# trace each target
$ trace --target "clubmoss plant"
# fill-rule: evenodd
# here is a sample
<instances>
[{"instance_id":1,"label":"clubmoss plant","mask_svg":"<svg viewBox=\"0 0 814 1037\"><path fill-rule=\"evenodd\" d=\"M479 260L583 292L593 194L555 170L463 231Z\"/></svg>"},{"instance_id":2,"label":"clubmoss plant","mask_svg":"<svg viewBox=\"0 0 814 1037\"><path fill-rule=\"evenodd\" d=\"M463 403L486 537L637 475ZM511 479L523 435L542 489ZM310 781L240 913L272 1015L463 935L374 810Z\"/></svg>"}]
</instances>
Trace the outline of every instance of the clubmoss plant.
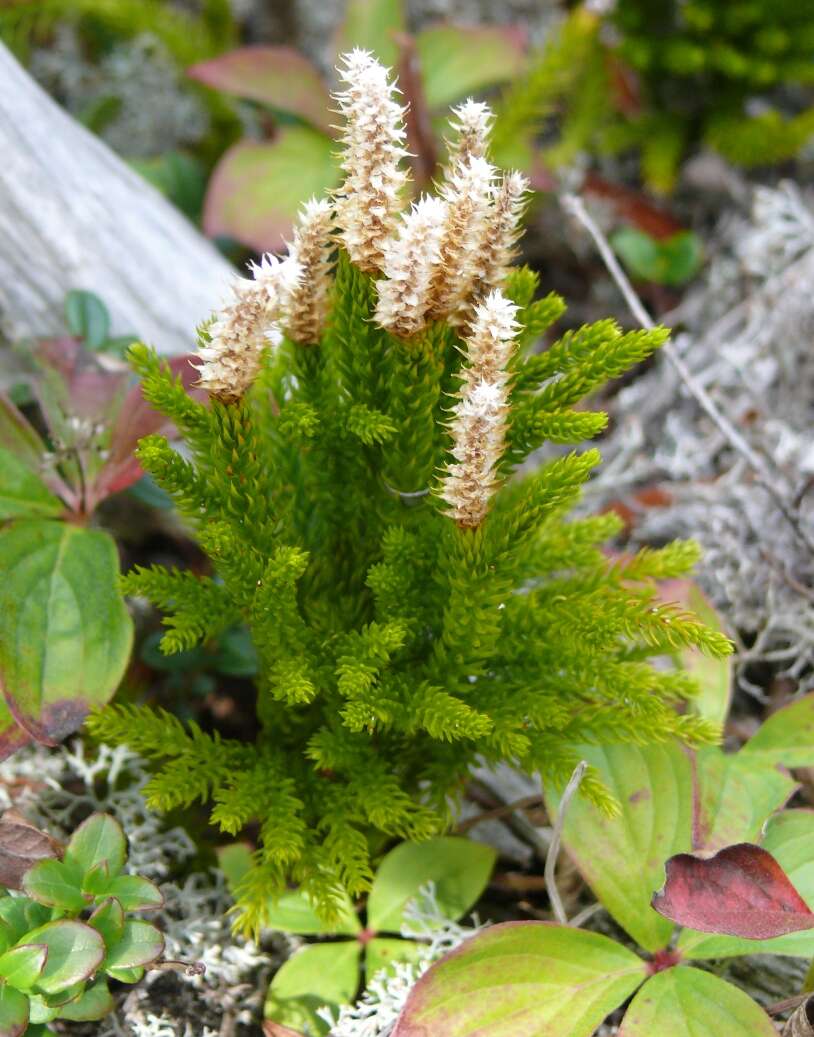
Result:
<instances>
[{"instance_id":1,"label":"clubmoss plant","mask_svg":"<svg viewBox=\"0 0 814 1037\"><path fill-rule=\"evenodd\" d=\"M189 449L183 457L160 435L142 439L137 456L192 526L217 575L137 568L125 577L125 592L147 597L167 612L163 650L171 654L213 637L239 620L248 626L259 656L256 742L227 740L159 711L119 705L92 717L93 733L161 763L145 794L158 810L211 800L213 823L232 835L257 822L259 847L238 892L239 924L250 931L264 922L270 900L295 882L327 918L371 885L372 861L389 839L420 840L445 830L475 761L509 761L555 785L568 780L580 740L710 742L717 732L708 722L675 708L696 690L687 674L651 668L646 659L690 644L723 655L730 643L679 608L658 603L655 580L683 574L698 556L694 544L678 543L613 563L596 546L619 528L613 514L569 522L568 514L599 458L597 450L565 454L539 467L518 468L543 443L573 444L604 429L606 415L574 407L595 388L651 354L666 339L666 330L623 332L610 320L567 333L542 354L528 353L531 345L564 311L556 296L534 300L538 280L527 268L503 272L516 232L518 178L501 179L485 158L486 141L451 171L434 204L423 202L405 216L395 212L402 113L379 65L357 52L345 64L360 71L344 95L346 180L335 196L335 267L326 324L318 343L301 344L283 332L301 327L302 263L294 246L284 261L264 260L237 300L201 333L201 380L210 391L209 407L193 399L147 346L130 352L147 400L174 420ZM611 812L615 806L600 780L589 773L582 790ZM498 227L502 238L489 270L482 261ZM467 176L479 184L478 198L457 197ZM240 335L227 341L218 329L228 317ZM420 250L420 221L430 242ZM261 331L270 345L258 353ZM509 182L514 201L502 202Z\"/></svg>"}]
</instances>

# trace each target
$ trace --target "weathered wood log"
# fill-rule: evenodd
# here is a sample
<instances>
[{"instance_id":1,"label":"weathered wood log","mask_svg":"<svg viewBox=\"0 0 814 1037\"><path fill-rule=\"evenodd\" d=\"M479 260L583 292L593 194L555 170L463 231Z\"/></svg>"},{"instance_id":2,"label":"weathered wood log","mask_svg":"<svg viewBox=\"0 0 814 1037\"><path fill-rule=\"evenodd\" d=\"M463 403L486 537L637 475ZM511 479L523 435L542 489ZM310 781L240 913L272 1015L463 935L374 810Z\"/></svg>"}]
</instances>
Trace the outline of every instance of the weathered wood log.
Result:
<instances>
[{"instance_id":1,"label":"weathered wood log","mask_svg":"<svg viewBox=\"0 0 814 1037\"><path fill-rule=\"evenodd\" d=\"M111 311L114 334L136 333L166 355L187 351L194 345L194 328L225 298L232 267L178 211L102 142L60 109L0 43L0 331L11 340L57 333L64 327L62 307L65 294L72 289L87 289L99 295Z\"/></svg>"}]
</instances>

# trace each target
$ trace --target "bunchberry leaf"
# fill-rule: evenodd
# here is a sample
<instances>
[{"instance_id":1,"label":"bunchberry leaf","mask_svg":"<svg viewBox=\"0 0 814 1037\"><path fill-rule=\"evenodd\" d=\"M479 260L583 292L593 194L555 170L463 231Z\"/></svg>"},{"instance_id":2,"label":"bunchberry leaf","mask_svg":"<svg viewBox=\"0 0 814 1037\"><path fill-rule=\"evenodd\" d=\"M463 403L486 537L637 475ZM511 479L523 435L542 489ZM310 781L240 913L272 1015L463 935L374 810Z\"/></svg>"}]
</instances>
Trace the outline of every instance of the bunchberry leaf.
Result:
<instances>
[{"instance_id":1,"label":"bunchberry leaf","mask_svg":"<svg viewBox=\"0 0 814 1037\"><path fill-rule=\"evenodd\" d=\"M94 813L83 822L72 835L65 852L65 859L75 862L86 872L101 864L106 863L111 877L118 875L124 865L126 858L126 839L122 828L118 821L109 814Z\"/></svg>"},{"instance_id":2,"label":"bunchberry leaf","mask_svg":"<svg viewBox=\"0 0 814 1037\"><path fill-rule=\"evenodd\" d=\"M546 1033L562 1037L590 1037L606 1016L626 999L646 978L648 965L629 950L601 934L540 922L509 922L486 929L434 964L413 987L391 1037L417 1037L443 1033L444 1037L469 1037L476 1033L488 1037L494 1025L496 1034L512 1032L513 1037L537 1037ZM510 1031L505 1028L506 1019L511 1019Z\"/></svg>"},{"instance_id":3,"label":"bunchberry leaf","mask_svg":"<svg viewBox=\"0 0 814 1037\"><path fill-rule=\"evenodd\" d=\"M152 924L137 920L124 922L122 935L114 945L109 947L103 966L106 971L112 969L127 969L145 966L155 960L162 953L164 946L164 938L158 929Z\"/></svg>"},{"instance_id":4,"label":"bunchberry leaf","mask_svg":"<svg viewBox=\"0 0 814 1037\"><path fill-rule=\"evenodd\" d=\"M403 911L408 902L419 894L420 887L433 881L439 906L445 917L458 920L475 903L485 888L497 857L494 849L484 844L457 837L442 837L419 843L401 843L386 856L379 867L367 903L368 926L375 931L400 933L403 922Z\"/></svg>"},{"instance_id":5,"label":"bunchberry leaf","mask_svg":"<svg viewBox=\"0 0 814 1037\"><path fill-rule=\"evenodd\" d=\"M28 934L26 942L44 944L48 950L45 966L37 982L37 988L46 994L57 993L91 976L101 963L105 953L104 943L99 933L87 924L72 920L61 920L46 924Z\"/></svg>"},{"instance_id":6,"label":"bunchberry leaf","mask_svg":"<svg viewBox=\"0 0 814 1037\"><path fill-rule=\"evenodd\" d=\"M106 890L108 895L117 899L125 912L145 910L161 907L164 901L161 892L155 884L148 880L138 876L128 875L120 875L111 881Z\"/></svg>"},{"instance_id":7,"label":"bunchberry leaf","mask_svg":"<svg viewBox=\"0 0 814 1037\"><path fill-rule=\"evenodd\" d=\"M422 945L412 940L378 937L373 939L365 946L364 963L366 983L368 984L377 972L392 965L396 962L414 962L422 952Z\"/></svg>"},{"instance_id":8,"label":"bunchberry leaf","mask_svg":"<svg viewBox=\"0 0 814 1037\"><path fill-rule=\"evenodd\" d=\"M29 1020L29 1000L27 996L6 984L1 984L0 989L0 1037L21 1037L26 1031Z\"/></svg>"},{"instance_id":9,"label":"bunchberry leaf","mask_svg":"<svg viewBox=\"0 0 814 1037\"><path fill-rule=\"evenodd\" d=\"M82 874L78 867L69 861L46 860L36 864L27 871L23 878L23 889L27 895L41 904L69 911L80 911L87 906L89 899L81 892Z\"/></svg>"},{"instance_id":10,"label":"bunchberry leaf","mask_svg":"<svg viewBox=\"0 0 814 1037\"><path fill-rule=\"evenodd\" d=\"M768 1016L758 1004L735 986L708 972L685 966L669 968L654 975L639 990L627 1010L618 1037L648 1037L677 1032L688 1034L719 1035L729 1037L776 1037L777 1032Z\"/></svg>"},{"instance_id":11,"label":"bunchberry leaf","mask_svg":"<svg viewBox=\"0 0 814 1037\"><path fill-rule=\"evenodd\" d=\"M40 944L26 944L11 949L0 955L0 975L9 985L19 989L26 990L33 986L43 971L48 951L47 946Z\"/></svg>"},{"instance_id":12,"label":"bunchberry leaf","mask_svg":"<svg viewBox=\"0 0 814 1037\"><path fill-rule=\"evenodd\" d=\"M323 1005L336 1007L352 1002L359 986L359 963L362 945L356 941L344 941L336 943L313 944L300 949L275 973L267 995L264 1011L265 1016L294 1029L320 1035L327 1033L328 1025L316 1015L316 1009Z\"/></svg>"},{"instance_id":13,"label":"bunchberry leaf","mask_svg":"<svg viewBox=\"0 0 814 1037\"><path fill-rule=\"evenodd\" d=\"M796 890L775 858L761 847L746 842L722 849L712 857L706 858L684 853L671 857L666 863L666 879L663 888L651 898L654 909L674 922L697 930L757 940L763 940L802 930L814 929L814 914Z\"/></svg>"}]
</instances>

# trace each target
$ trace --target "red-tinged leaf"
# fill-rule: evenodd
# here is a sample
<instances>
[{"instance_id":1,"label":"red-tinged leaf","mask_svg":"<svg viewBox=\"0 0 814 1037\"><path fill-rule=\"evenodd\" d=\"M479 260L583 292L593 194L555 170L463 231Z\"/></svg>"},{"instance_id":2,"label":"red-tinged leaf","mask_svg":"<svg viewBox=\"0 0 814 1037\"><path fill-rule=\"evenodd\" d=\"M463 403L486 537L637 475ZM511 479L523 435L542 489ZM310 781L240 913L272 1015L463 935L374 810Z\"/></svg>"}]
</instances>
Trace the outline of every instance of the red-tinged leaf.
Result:
<instances>
[{"instance_id":1,"label":"red-tinged leaf","mask_svg":"<svg viewBox=\"0 0 814 1037\"><path fill-rule=\"evenodd\" d=\"M242 97L258 101L285 112L299 116L328 134L332 133L330 111L332 106L329 92L319 72L309 60L290 47L257 45L243 47L221 56L192 66L186 73L192 78L213 88Z\"/></svg>"},{"instance_id":2,"label":"red-tinged leaf","mask_svg":"<svg viewBox=\"0 0 814 1037\"><path fill-rule=\"evenodd\" d=\"M544 922L511 922L490 926L435 963L413 987L391 1037L590 1037L607 1015L628 998L645 979L647 965L631 951L603 935Z\"/></svg>"},{"instance_id":3,"label":"red-tinged leaf","mask_svg":"<svg viewBox=\"0 0 814 1037\"><path fill-rule=\"evenodd\" d=\"M737 843L758 841L767 818L787 803L799 786L784 770L777 766L749 759L741 753L727 755L715 746L696 752L694 759L693 850L711 853Z\"/></svg>"},{"instance_id":4,"label":"red-tinged leaf","mask_svg":"<svg viewBox=\"0 0 814 1037\"><path fill-rule=\"evenodd\" d=\"M24 416L5 394L0 393L0 446L13 454L30 469L37 471L41 463L46 448L41 438Z\"/></svg>"},{"instance_id":5,"label":"red-tinged leaf","mask_svg":"<svg viewBox=\"0 0 814 1037\"><path fill-rule=\"evenodd\" d=\"M306 1037L300 1032L268 1019L263 1021L262 1028L264 1037Z\"/></svg>"},{"instance_id":6,"label":"red-tinged leaf","mask_svg":"<svg viewBox=\"0 0 814 1037\"><path fill-rule=\"evenodd\" d=\"M510 79L518 74L525 60L525 38L523 33L515 28L499 27L466 27L441 24L427 28L416 36L416 46L422 69L425 97L430 108L434 109L462 100L468 96Z\"/></svg>"},{"instance_id":7,"label":"red-tinged leaf","mask_svg":"<svg viewBox=\"0 0 814 1037\"><path fill-rule=\"evenodd\" d=\"M659 913L677 923L701 931L759 940L814 928L814 915L791 883L780 865L770 853L755 845L744 843L726 848L711 858L702 858L689 854L678 854L666 862L666 880L663 888L653 896L652 906Z\"/></svg>"},{"instance_id":8,"label":"red-tinged leaf","mask_svg":"<svg viewBox=\"0 0 814 1037\"><path fill-rule=\"evenodd\" d=\"M134 385L124 399L115 421L110 444L108 460L96 480L93 491L93 500L97 503L106 497L123 490L137 482L145 474L133 453L140 439L152 433L158 433L171 436L173 425L144 399L140 385ZM190 355L172 357L168 362L174 375L180 376L185 388L194 397L202 400L206 398L206 392L193 390L192 386L197 377L197 369L190 362Z\"/></svg>"},{"instance_id":9,"label":"red-tinged leaf","mask_svg":"<svg viewBox=\"0 0 814 1037\"><path fill-rule=\"evenodd\" d=\"M602 199L611 206L620 220L628 222L657 240L671 238L686 228L669 212L649 199L641 192L621 184L614 183L595 173L588 173L583 187L586 193Z\"/></svg>"},{"instance_id":10,"label":"red-tinged leaf","mask_svg":"<svg viewBox=\"0 0 814 1037\"><path fill-rule=\"evenodd\" d=\"M430 184L437 160L436 138L423 88L420 62L416 51L415 38L405 32L395 36L399 48L398 79L406 108L405 124L408 149L418 191Z\"/></svg>"},{"instance_id":11,"label":"red-tinged leaf","mask_svg":"<svg viewBox=\"0 0 814 1037\"><path fill-rule=\"evenodd\" d=\"M258 251L279 251L290 236L293 224L303 203L315 195L320 197L339 181L339 169L333 154L335 145L331 138L310 128L291 126L281 130L272 142L265 143L239 142L224 154L211 177L203 214L204 229L209 236L227 235Z\"/></svg>"},{"instance_id":12,"label":"red-tinged leaf","mask_svg":"<svg viewBox=\"0 0 814 1037\"><path fill-rule=\"evenodd\" d=\"M33 825L15 811L11 810L5 812L0 820L0 885L20 890L23 876L29 868L39 860L60 857L61 845L49 835Z\"/></svg>"},{"instance_id":13,"label":"red-tinged leaf","mask_svg":"<svg viewBox=\"0 0 814 1037\"><path fill-rule=\"evenodd\" d=\"M61 421L65 414L92 422L107 423L124 396L129 378L129 370L122 360L90 352L79 340L69 337L40 341L36 347L34 360L40 368L57 374L64 385L58 386L51 378L45 386L42 379L37 379L33 387L52 432L59 437ZM54 414L54 403L63 405L61 414Z\"/></svg>"},{"instance_id":14,"label":"red-tinged leaf","mask_svg":"<svg viewBox=\"0 0 814 1037\"><path fill-rule=\"evenodd\" d=\"M30 744L33 740L32 736L23 728L16 721L4 700L0 699L0 761L5 759L24 746Z\"/></svg>"}]
</instances>

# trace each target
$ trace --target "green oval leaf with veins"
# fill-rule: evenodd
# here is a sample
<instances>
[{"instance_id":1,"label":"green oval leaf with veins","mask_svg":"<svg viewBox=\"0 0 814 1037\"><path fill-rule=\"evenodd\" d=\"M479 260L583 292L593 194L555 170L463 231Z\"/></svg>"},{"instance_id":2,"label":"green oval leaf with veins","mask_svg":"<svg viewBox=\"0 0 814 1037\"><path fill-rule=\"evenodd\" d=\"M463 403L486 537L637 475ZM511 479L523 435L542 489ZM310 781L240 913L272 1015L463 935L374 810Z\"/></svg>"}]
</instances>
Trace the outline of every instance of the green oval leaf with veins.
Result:
<instances>
[{"instance_id":1,"label":"green oval leaf with veins","mask_svg":"<svg viewBox=\"0 0 814 1037\"><path fill-rule=\"evenodd\" d=\"M647 965L632 952L603 935L542 922L509 922L488 928L433 965L416 984L409 996L391 1037L425 1037L429 1034L460 1037L590 1037L605 1017L622 1003L646 977Z\"/></svg>"},{"instance_id":2,"label":"green oval leaf with veins","mask_svg":"<svg viewBox=\"0 0 814 1037\"><path fill-rule=\"evenodd\" d=\"M64 504L46 488L40 479L28 466L7 450L0 446L0 519L5 519L29 516L33 517L58 516L65 508Z\"/></svg>"},{"instance_id":3,"label":"green oval leaf with veins","mask_svg":"<svg viewBox=\"0 0 814 1037\"><path fill-rule=\"evenodd\" d=\"M747 995L729 983L707 972L685 966L677 966L658 973L648 980L636 995L627 1010L618 1037L666 1037L671 1034L704 1037L776 1037L777 1032L767 1014Z\"/></svg>"},{"instance_id":4,"label":"green oval leaf with veins","mask_svg":"<svg viewBox=\"0 0 814 1037\"><path fill-rule=\"evenodd\" d=\"M776 859L799 894L810 905L814 905L814 810L785 810L771 818L767 824L762 846ZM814 958L814 932L798 932L766 940L751 940L707 934L684 928L679 937L677 947L685 957L701 960L751 954L765 953Z\"/></svg>"},{"instance_id":5,"label":"green oval leaf with veins","mask_svg":"<svg viewBox=\"0 0 814 1037\"><path fill-rule=\"evenodd\" d=\"M438 25L424 30L416 38L416 47L420 60L427 105L432 109L448 105L502 82L506 82L518 74L524 61L524 46L522 34L515 29L495 27L469 27L446 25Z\"/></svg>"},{"instance_id":6,"label":"green oval leaf with veins","mask_svg":"<svg viewBox=\"0 0 814 1037\"><path fill-rule=\"evenodd\" d=\"M213 88L242 97L255 100L282 111L301 117L326 133L332 134L330 110L333 106L329 92L319 72L309 60L290 47L253 45L240 48L210 60L194 65L186 71L189 76Z\"/></svg>"},{"instance_id":7,"label":"green oval leaf with veins","mask_svg":"<svg viewBox=\"0 0 814 1037\"><path fill-rule=\"evenodd\" d=\"M66 848L65 859L76 862L86 873L101 863L106 863L110 877L116 876L123 868L126 858L126 839L122 828L118 821L109 814L95 813L86 819L74 832Z\"/></svg>"},{"instance_id":8,"label":"green oval leaf with veins","mask_svg":"<svg viewBox=\"0 0 814 1037\"><path fill-rule=\"evenodd\" d=\"M0 974L10 986L20 989L27 989L34 985L43 970L48 952L47 946L40 944L26 944L9 950L0 956Z\"/></svg>"},{"instance_id":9,"label":"green oval leaf with veins","mask_svg":"<svg viewBox=\"0 0 814 1037\"><path fill-rule=\"evenodd\" d=\"M624 745L600 747L577 747L577 753L593 765L621 805L621 815L610 819L579 794L570 803L564 829L564 844L594 893L618 923L643 947L652 953L666 946L675 926L651 909L650 898L664 883L664 863L670 856L691 850L693 786L690 758L677 744L671 743L647 747ZM552 816L556 816L560 797L548 791L545 798Z\"/></svg>"},{"instance_id":10,"label":"green oval leaf with veins","mask_svg":"<svg viewBox=\"0 0 814 1037\"><path fill-rule=\"evenodd\" d=\"M766 819L787 802L799 786L786 772L772 764L759 762L741 753L727 754L712 746L696 753L695 762L696 791L693 801L694 822L693 829L693 849L714 852L737 843L758 841Z\"/></svg>"},{"instance_id":11,"label":"green oval leaf with veins","mask_svg":"<svg viewBox=\"0 0 814 1037\"><path fill-rule=\"evenodd\" d=\"M486 886L495 863L496 851L484 844L458 837L441 837L418 843L402 843L387 854L377 871L367 903L368 926L375 931L400 932L403 922L403 911L408 902L419 895L420 888L430 882L434 883L437 902L443 914L451 920L456 920L475 904Z\"/></svg>"},{"instance_id":12,"label":"green oval leaf with veins","mask_svg":"<svg viewBox=\"0 0 814 1037\"><path fill-rule=\"evenodd\" d=\"M37 983L38 989L46 993L57 993L80 981L87 979L101 964L105 953L104 943L99 933L88 925L77 921L63 920L49 923L29 933L25 942L45 944L48 949L45 967Z\"/></svg>"},{"instance_id":13,"label":"green oval leaf with veins","mask_svg":"<svg viewBox=\"0 0 814 1037\"><path fill-rule=\"evenodd\" d=\"M278 251L289 236L301 206L314 195L320 197L339 182L339 168L333 154L335 145L331 137L307 127L286 127L269 143L240 142L226 151L212 175L203 214L204 229L209 236L227 235L258 251Z\"/></svg>"},{"instance_id":14,"label":"green oval leaf with veins","mask_svg":"<svg viewBox=\"0 0 814 1037\"><path fill-rule=\"evenodd\" d=\"M122 936L108 951L104 964L104 968L126 969L144 966L155 960L164 950L164 937L155 926L149 923L137 920L124 922Z\"/></svg>"},{"instance_id":15,"label":"green oval leaf with veins","mask_svg":"<svg viewBox=\"0 0 814 1037\"><path fill-rule=\"evenodd\" d=\"M81 891L82 874L80 870L69 862L50 859L39 862L30 868L23 877L23 888L26 894L38 903L68 911L80 911L87 907L90 898L86 898Z\"/></svg>"},{"instance_id":16,"label":"green oval leaf with veins","mask_svg":"<svg viewBox=\"0 0 814 1037\"><path fill-rule=\"evenodd\" d=\"M105 703L117 687L129 659L133 633L132 623L118 590L119 565L115 544L107 534L53 521L32 520L17 523L0 533L0 569L4 573L0 589L0 685L13 716L36 739L52 744L77 729L91 707Z\"/></svg>"},{"instance_id":17,"label":"green oval leaf with veins","mask_svg":"<svg viewBox=\"0 0 814 1037\"><path fill-rule=\"evenodd\" d=\"M22 993L6 985L0 985L0 1037L19 1037L26 1032L29 1021L29 999Z\"/></svg>"},{"instance_id":18,"label":"green oval leaf with veins","mask_svg":"<svg viewBox=\"0 0 814 1037\"><path fill-rule=\"evenodd\" d=\"M772 763L779 763L788 767L806 767L814 765L814 692L779 710L767 718L756 733L742 748L741 754L747 754Z\"/></svg>"},{"instance_id":19,"label":"green oval leaf with veins","mask_svg":"<svg viewBox=\"0 0 814 1037\"><path fill-rule=\"evenodd\" d=\"M275 930L303 935L332 934L343 934L354 935L361 931L362 927L349 898L345 897L339 911L339 917L333 925L328 925L320 919L309 899L298 889L282 895L278 900L269 904L264 924L268 927Z\"/></svg>"},{"instance_id":20,"label":"green oval leaf with veins","mask_svg":"<svg viewBox=\"0 0 814 1037\"><path fill-rule=\"evenodd\" d=\"M315 1014L323 1006L335 1007L353 1002L359 986L359 963L361 944L355 940L335 943L314 944L301 949L285 962L274 976L267 995L264 1011L265 1017L297 1030L319 1035L327 1033L328 1025Z\"/></svg>"},{"instance_id":21,"label":"green oval leaf with veins","mask_svg":"<svg viewBox=\"0 0 814 1037\"><path fill-rule=\"evenodd\" d=\"M73 1021L95 1021L103 1018L114 1009L115 1003L108 989L106 980L101 980L86 990L77 1000L70 1002L61 1008L59 1014L61 1018Z\"/></svg>"},{"instance_id":22,"label":"green oval leaf with veins","mask_svg":"<svg viewBox=\"0 0 814 1037\"><path fill-rule=\"evenodd\" d=\"M157 886L150 881L139 876L121 875L110 882L105 892L119 901L125 912L153 909L161 907L164 901L163 896Z\"/></svg>"}]
</instances>

